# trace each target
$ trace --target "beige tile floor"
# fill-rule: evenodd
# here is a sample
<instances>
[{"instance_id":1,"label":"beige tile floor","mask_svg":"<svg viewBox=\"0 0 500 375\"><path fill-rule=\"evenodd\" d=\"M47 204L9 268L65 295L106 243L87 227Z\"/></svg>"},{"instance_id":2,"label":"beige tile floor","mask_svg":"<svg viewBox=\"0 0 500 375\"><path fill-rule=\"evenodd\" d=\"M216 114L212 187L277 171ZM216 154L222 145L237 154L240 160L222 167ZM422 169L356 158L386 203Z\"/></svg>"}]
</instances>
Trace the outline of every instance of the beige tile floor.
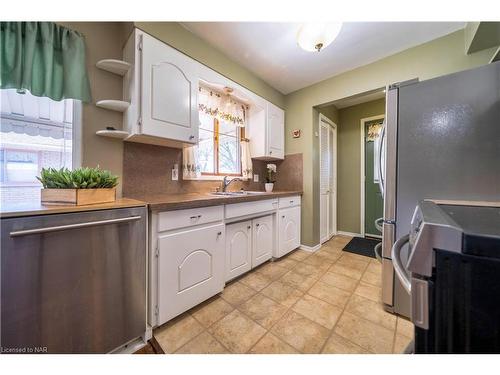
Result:
<instances>
[{"instance_id":1,"label":"beige tile floor","mask_svg":"<svg viewBox=\"0 0 500 375\"><path fill-rule=\"evenodd\" d=\"M381 265L374 259L340 251L351 238L337 235L322 246L318 252L312 253L297 250L278 260L264 264L227 285L223 292L155 330L153 334L165 353L330 353L401 353L413 337L413 325L408 321L384 311L381 304Z\"/></svg>"}]
</instances>

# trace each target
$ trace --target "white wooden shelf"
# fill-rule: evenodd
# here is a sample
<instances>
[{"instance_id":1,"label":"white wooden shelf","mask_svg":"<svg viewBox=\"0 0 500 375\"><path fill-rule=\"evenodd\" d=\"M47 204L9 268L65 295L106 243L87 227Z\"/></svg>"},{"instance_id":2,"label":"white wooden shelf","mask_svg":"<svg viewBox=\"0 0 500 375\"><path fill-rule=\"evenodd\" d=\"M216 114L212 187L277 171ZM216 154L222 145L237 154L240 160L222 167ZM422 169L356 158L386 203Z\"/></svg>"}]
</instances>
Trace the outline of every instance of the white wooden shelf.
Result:
<instances>
[{"instance_id":1,"label":"white wooden shelf","mask_svg":"<svg viewBox=\"0 0 500 375\"><path fill-rule=\"evenodd\" d=\"M113 59L105 59L97 62L96 65L98 68L118 75L123 76L127 73L131 66L131 64L127 62L121 60Z\"/></svg>"},{"instance_id":2,"label":"white wooden shelf","mask_svg":"<svg viewBox=\"0 0 500 375\"><path fill-rule=\"evenodd\" d=\"M112 138L118 139L122 139L122 140L128 137L129 135L129 133L125 131L117 130L100 130L96 132L96 135Z\"/></svg>"},{"instance_id":3,"label":"white wooden shelf","mask_svg":"<svg viewBox=\"0 0 500 375\"><path fill-rule=\"evenodd\" d=\"M118 100L101 100L96 103L96 106L106 109L120 112L124 112L130 105L130 103L124 101Z\"/></svg>"}]
</instances>

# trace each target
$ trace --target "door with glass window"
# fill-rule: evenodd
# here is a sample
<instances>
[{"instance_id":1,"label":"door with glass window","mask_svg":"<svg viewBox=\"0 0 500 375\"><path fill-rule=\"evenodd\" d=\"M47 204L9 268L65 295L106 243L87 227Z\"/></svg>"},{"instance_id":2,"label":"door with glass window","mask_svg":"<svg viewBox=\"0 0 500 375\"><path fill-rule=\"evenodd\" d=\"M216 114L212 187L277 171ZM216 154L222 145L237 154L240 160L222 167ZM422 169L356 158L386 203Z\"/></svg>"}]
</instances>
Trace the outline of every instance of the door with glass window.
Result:
<instances>
[{"instance_id":1,"label":"door with glass window","mask_svg":"<svg viewBox=\"0 0 500 375\"><path fill-rule=\"evenodd\" d=\"M378 149L380 142L377 142L383 122L383 117L376 120L365 122L364 150L365 162L365 179L364 183L365 203L365 215L364 229L365 235L372 236L381 236L381 232L375 227L375 221L379 218L383 217L383 198L379 183L379 170L376 165L380 150Z\"/></svg>"}]
</instances>

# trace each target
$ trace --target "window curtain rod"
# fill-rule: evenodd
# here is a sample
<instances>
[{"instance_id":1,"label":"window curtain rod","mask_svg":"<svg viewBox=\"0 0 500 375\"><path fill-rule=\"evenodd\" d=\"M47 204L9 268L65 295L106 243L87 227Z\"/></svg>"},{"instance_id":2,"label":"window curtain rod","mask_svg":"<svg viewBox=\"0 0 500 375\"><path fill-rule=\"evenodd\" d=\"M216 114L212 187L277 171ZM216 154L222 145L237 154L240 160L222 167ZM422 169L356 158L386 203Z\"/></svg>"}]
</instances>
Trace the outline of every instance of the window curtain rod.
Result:
<instances>
[{"instance_id":1,"label":"window curtain rod","mask_svg":"<svg viewBox=\"0 0 500 375\"><path fill-rule=\"evenodd\" d=\"M84 36L78 32L52 22L0 22L0 88L5 89L9 88L21 91L28 90L32 95L50 98L57 101L64 99L76 99L86 102L91 102L91 94L86 66L85 45Z\"/></svg>"}]
</instances>

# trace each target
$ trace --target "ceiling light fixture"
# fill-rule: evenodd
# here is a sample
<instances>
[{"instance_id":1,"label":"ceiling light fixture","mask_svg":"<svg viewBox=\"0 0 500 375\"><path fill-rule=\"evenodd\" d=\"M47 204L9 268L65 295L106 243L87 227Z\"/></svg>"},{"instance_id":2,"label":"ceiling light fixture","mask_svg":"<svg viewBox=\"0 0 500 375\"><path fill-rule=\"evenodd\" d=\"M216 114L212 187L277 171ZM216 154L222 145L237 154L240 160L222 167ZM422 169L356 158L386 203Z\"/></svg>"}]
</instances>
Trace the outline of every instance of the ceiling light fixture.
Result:
<instances>
[{"instance_id":1,"label":"ceiling light fixture","mask_svg":"<svg viewBox=\"0 0 500 375\"><path fill-rule=\"evenodd\" d=\"M338 35L342 27L342 23L306 23L301 26L297 35L297 42L302 49L312 52L316 51L320 51L326 47L334 41Z\"/></svg>"}]
</instances>

